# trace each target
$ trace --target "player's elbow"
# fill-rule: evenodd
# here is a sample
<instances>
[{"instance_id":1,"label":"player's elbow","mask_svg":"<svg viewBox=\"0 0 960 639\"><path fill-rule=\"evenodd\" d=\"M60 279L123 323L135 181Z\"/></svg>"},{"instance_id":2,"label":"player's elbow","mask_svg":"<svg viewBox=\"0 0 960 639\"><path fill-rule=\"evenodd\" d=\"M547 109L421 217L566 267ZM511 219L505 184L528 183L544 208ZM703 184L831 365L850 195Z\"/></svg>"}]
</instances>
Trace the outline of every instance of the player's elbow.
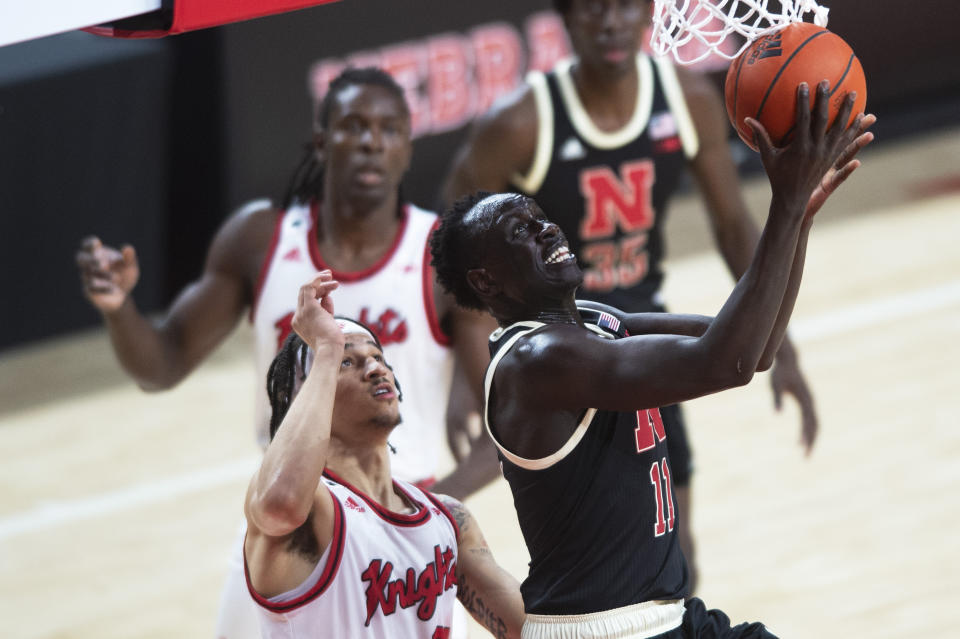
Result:
<instances>
[{"instance_id":1,"label":"player's elbow","mask_svg":"<svg viewBox=\"0 0 960 639\"><path fill-rule=\"evenodd\" d=\"M761 358L756 367L756 372L766 372L772 367L776 354L775 353L767 355L765 353Z\"/></svg>"},{"instance_id":2,"label":"player's elbow","mask_svg":"<svg viewBox=\"0 0 960 639\"><path fill-rule=\"evenodd\" d=\"M277 490L273 490L262 496L254 497L250 503L249 513L258 529L266 535L277 537L289 534L301 526L307 519L309 515L309 505L305 505L302 499L295 495Z\"/></svg>"},{"instance_id":3,"label":"player's elbow","mask_svg":"<svg viewBox=\"0 0 960 639\"><path fill-rule=\"evenodd\" d=\"M749 384L757 370L756 363L748 361L738 355L731 357L723 357L715 359L709 369L709 375L716 385L716 391L739 387Z\"/></svg>"}]
</instances>

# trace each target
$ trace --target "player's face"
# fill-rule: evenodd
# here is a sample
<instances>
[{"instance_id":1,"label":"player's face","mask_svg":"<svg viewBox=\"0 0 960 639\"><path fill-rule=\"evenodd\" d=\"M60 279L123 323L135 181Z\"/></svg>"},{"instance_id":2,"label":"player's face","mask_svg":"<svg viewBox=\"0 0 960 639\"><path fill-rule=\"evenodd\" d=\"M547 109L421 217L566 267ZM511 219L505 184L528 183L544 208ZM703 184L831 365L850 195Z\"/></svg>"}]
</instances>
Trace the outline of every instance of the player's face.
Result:
<instances>
[{"instance_id":1,"label":"player's face","mask_svg":"<svg viewBox=\"0 0 960 639\"><path fill-rule=\"evenodd\" d=\"M557 226L549 221L535 201L530 198L514 194L497 194L486 199L477 206L487 205L488 229L483 237L484 265L498 283L504 295L521 303L532 302L543 297L561 298L581 284L582 274L574 256L569 250L566 238Z\"/></svg>"},{"instance_id":2,"label":"player's face","mask_svg":"<svg viewBox=\"0 0 960 639\"><path fill-rule=\"evenodd\" d=\"M356 424L381 428L388 432L400 422L398 393L392 371L387 367L382 351L369 337L361 334L346 334L344 353L340 368L333 414L333 424L339 435L350 438Z\"/></svg>"},{"instance_id":3,"label":"player's face","mask_svg":"<svg viewBox=\"0 0 960 639\"><path fill-rule=\"evenodd\" d=\"M634 57L641 46L641 39L649 22L651 5L650 0L573 0L569 11L564 18L573 48L582 63L591 68L610 71L632 69Z\"/></svg>"},{"instance_id":4,"label":"player's face","mask_svg":"<svg viewBox=\"0 0 960 639\"><path fill-rule=\"evenodd\" d=\"M318 144L328 181L335 192L330 195L353 202L376 206L395 194L411 160L410 117L403 101L384 87L373 85L351 85L342 89L334 96L326 129L318 136Z\"/></svg>"}]
</instances>

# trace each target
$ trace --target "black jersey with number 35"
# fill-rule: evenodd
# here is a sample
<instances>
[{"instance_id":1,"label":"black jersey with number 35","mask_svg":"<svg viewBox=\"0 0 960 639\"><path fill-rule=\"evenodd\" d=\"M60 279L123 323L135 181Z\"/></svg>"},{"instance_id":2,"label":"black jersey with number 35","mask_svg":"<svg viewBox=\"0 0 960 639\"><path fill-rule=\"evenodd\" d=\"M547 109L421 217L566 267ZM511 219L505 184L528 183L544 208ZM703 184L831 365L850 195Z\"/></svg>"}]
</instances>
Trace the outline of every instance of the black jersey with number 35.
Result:
<instances>
[{"instance_id":1,"label":"black jersey with number 35","mask_svg":"<svg viewBox=\"0 0 960 639\"><path fill-rule=\"evenodd\" d=\"M640 54L637 59L638 93L632 118L618 131L602 131L592 122L576 91L569 61L562 62L549 74L531 73L527 81L534 93L538 115L538 140L533 163L526 175L515 175L514 185L537 201L549 218L562 229L586 274L578 297L600 301L627 312L654 311L655 298L663 279L661 264L664 253L663 222L668 199L676 190L687 159L695 156L699 142L674 70L670 63Z\"/></svg>"},{"instance_id":2,"label":"black jersey with number 35","mask_svg":"<svg viewBox=\"0 0 960 639\"><path fill-rule=\"evenodd\" d=\"M586 408L577 429L561 449L547 458L532 460L520 458L504 448L496 438L497 423L486 410L488 431L497 443L504 475L511 487L520 527L531 557L528 576L520 587L528 614L587 614L647 601L681 599L687 587L685 563L678 542L676 509L664 430L657 408L623 412ZM493 380L498 362L520 337L545 326L537 322L522 322L494 332L490 341L492 359L485 383L487 409L493 397ZM616 339L624 336L617 319L606 313L580 309L596 339Z\"/></svg>"}]
</instances>

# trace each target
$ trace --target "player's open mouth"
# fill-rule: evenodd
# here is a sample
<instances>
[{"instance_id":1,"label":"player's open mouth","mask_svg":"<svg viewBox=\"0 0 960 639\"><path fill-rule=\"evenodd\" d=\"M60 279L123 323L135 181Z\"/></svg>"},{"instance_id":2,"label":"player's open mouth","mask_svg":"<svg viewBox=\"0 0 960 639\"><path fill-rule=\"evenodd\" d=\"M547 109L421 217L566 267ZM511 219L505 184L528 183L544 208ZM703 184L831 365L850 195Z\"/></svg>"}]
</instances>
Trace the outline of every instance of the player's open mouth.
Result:
<instances>
[{"instance_id":1,"label":"player's open mouth","mask_svg":"<svg viewBox=\"0 0 960 639\"><path fill-rule=\"evenodd\" d=\"M363 184L369 186L374 186L383 183L384 179L384 175L382 172L375 170L362 170L355 174L358 181Z\"/></svg>"},{"instance_id":2,"label":"player's open mouth","mask_svg":"<svg viewBox=\"0 0 960 639\"><path fill-rule=\"evenodd\" d=\"M547 264L555 264L572 260L576 257L571 253L566 245L561 245L550 253L544 261Z\"/></svg>"},{"instance_id":3,"label":"player's open mouth","mask_svg":"<svg viewBox=\"0 0 960 639\"><path fill-rule=\"evenodd\" d=\"M373 394L375 398L382 399L390 399L394 397L393 387L389 384L382 384L377 386Z\"/></svg>"}]
</instances>

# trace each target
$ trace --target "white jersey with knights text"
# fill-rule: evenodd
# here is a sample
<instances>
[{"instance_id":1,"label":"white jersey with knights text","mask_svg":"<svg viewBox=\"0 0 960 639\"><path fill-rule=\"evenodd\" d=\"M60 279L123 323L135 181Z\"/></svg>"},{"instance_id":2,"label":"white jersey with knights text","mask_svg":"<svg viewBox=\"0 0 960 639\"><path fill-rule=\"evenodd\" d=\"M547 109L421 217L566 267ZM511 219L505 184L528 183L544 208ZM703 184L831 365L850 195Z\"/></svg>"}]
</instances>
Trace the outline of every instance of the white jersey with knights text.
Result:
<instances>
[{"instance_id":1,"label":"white jersey with knights text","mask_svg":"<svg viewBox=\"0 0 960 639\"><path fill-rule=\"evenodd\" d=\"M261 636L270 639L297 639L309 637L380 638L416 637L426 639L445 639L449 636L457 590L456 572L459 530L448 510L434 497L405 482L394 480L394 488L415 508L411 514L395 513L384 508L371 498L328 471L322 480L333 496L335 517L333 538L311 575L296 589L269 599L256 594L247 575L248 589L257 606Z\"/></svg>"},{"instance_id":2,"label":"white jersey with knights text","mask_svg":"<svg viewBox=\"0 0 960 639\"><path fill-rule=\"evenodd\" d=\"M448 336L441 331L435 309L432 272L429 265L428 238L438 219L436 215L408 204L403 207L399 230L392 246L376 264L361 272L332 271L340 286L333 294L335 314L359 320L372 328L382 343L386 360L393 368L403 393L400 409L403 421L390 436L390 443L397 451L390 460L394 475L411 482L430 481L436 474L441 442L445 441L445 415L452 371L453 355ZM316 238L317 205L296 204L279 216L269 253L262 270L252 313L256 339L257 393L256 432L258 443L265 447L269 440L269 403L264 389L268 368L278 349L290 331L299 288L328 266L320 255Z\"/></svg>"}]
</instances>

